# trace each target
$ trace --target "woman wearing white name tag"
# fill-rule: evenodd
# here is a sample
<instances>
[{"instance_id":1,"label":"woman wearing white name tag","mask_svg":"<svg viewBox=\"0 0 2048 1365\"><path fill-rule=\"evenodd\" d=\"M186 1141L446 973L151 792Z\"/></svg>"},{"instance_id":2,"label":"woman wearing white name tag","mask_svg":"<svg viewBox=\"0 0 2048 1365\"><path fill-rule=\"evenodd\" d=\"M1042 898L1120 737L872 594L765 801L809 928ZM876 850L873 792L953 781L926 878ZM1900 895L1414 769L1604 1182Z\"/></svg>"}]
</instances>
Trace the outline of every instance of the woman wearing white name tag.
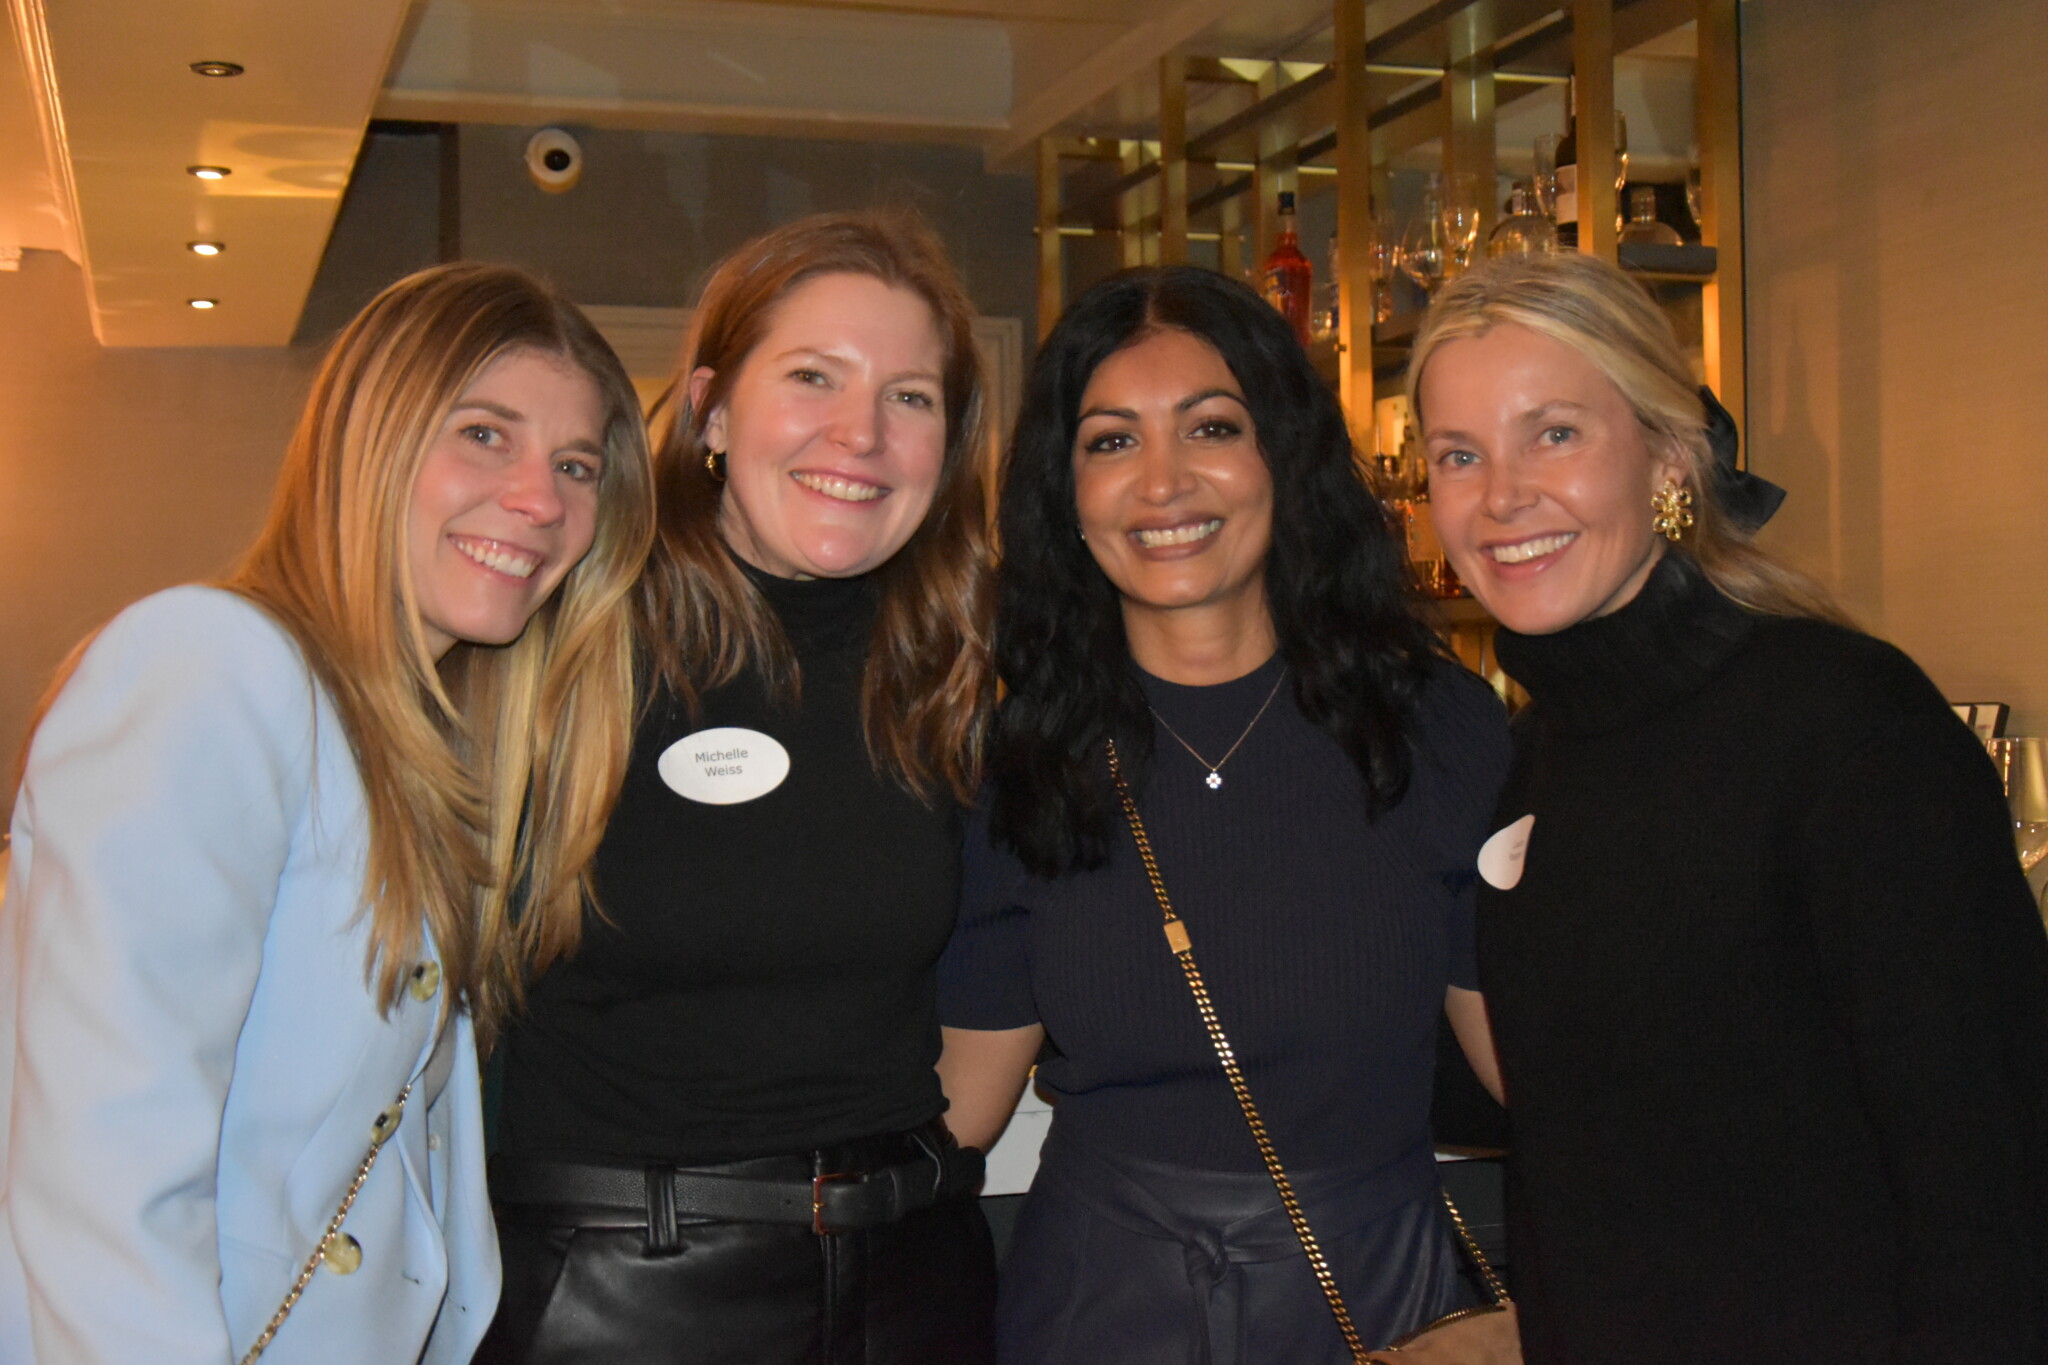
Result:
<instances>
[{"instance_id":1,"label":"woman wearing white name tag","mask_svg":"<svg viewBox=\"0 0 2048 1365\"><path fill-rule=\"evenodd\" d=\"M477 1047L516 999L522 948L510 909L516 889L533 922L586 899L585 867L626 757L632 714L630 593L652 532L652 489L638 400L618 360L577 309L521 271L452 264L392 284L340 335L318 373L260 538L221 583L161 591L122 612L73 656L32 736L13 816L13 863L0 933L0 1359L12 1365L290 1365L464 1365L495 1307L500 1274L486 1193Z\"/></svg>"},{"instance_id":2,"label":"woman wearing white name tag","mask_svg":"<svg viewBox=\"0 0 2048 1365\"><path fill-rule=\"evenodd\" d=\"M620 801L596 859L601 911L561 927L565 956L540 979L508 1044L500 1152L491 1172L506 1273L503 1305L479 1361L662 1365L702 1362L971 1365L989 1358L993 1262L976 1197L980 1155L958 1148L939 1120L934 965L952 925L957 897L959 805L971 792L991 684L982 621L987 569L980 490L981 383L968 302L932 233L912 216L845 215L804 219L746 245L715 272L702 296L657 449L662 532L641 594L642 656L653 686Z\"/></svg>"},{"instance_id":3,"label":"woman wearing white name tag","mask_svg":"<svg viewBox=\"0 0 2048 1365\"><path fill-rule=\"evenodd\" d=\"M1573 254L1488 263L1445 286L1416 339L1409 380L1439 530L1458 575L1500 621L1499 661L1529 692L1479 907L1479 955L1514 1132L1508 1232L1525 1358L1534 1365L1621 1365L1721 1361L1912 1365L2048 1360L2048 947L2019 869L2001 788L1980 744L1905 654L1842 625L1824 593L1751 542L1784 493L1737 469L1734 422L1694 381L1668 321L1643 290L1611 265Z\"/></svg>"}]
</instances>

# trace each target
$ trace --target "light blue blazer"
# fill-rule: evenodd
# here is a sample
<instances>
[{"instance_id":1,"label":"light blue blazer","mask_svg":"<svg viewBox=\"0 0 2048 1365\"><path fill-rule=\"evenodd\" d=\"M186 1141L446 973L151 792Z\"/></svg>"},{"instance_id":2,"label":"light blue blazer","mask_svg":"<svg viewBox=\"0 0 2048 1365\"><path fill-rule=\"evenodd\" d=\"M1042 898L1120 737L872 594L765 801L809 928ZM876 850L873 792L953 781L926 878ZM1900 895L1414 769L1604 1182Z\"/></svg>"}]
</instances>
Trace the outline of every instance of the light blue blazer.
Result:
<instances>
[{"instance_id":1,"label":"light blue blazer","mask_svg":"<svg viewBox=\"0 0 2048 1365\"><path fill-rule=\"evenodd\" d=\"M94 642L36 733L12 823L12 865L0 918L0 1360L12 1365L221 1365L238 1360L269 1321L328 1224L370 1146L374 1122L412 1081L417 1087L345 1222L361 1251L359 1269L320 1269L264 1357L266 1365L393 1365L468 1362L495 1309L500 1272L485 1187L478 1071L469 1019L459 1011L445 1024L437 969L424 970L384 1017L366 980L367 916L360 913L367 845L363 792L345 733L291 638L258 608L224 591L186 586L150 597L123 612Z\"/></svg>"}]
</instances>

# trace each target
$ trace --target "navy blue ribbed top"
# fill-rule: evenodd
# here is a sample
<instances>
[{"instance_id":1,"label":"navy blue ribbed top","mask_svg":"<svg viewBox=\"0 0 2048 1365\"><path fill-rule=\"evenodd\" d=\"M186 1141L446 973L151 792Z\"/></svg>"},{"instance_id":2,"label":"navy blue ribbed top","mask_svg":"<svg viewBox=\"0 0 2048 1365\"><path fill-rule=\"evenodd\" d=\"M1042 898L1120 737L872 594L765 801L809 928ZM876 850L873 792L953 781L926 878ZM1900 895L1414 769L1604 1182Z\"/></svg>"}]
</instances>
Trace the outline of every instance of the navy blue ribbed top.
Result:
<instances>
[{"instance_id":1,"label":"navy blue ribbed top","mask_svg":"<svg viewBox=\"0 0 2048 1365\"><path fill-rule=\"evenodd\" d=\"M1474 985L1472 926L1474 863L1509 756L1503 708L1478 678L1444 664L1424 692L1411 788L1397 807L1369 822L1359 773L1335 740L1300 714L1288 683L1209 789L1206 770L1163 727L1138 801L1169 892L1193 939L1195 956L1285 1163L1300 1167L1413 1167L1426 1151L1436 1028L1448 984ZM1076 1138L1135 1157L1219 1170L1263 1169L1160 926L1162 917L1127 831L1102 869L1037 879L991 842L983 816L968 828L961 920L941 966L941 1020L952 1027L999 1029L1043 1022L1056 1053L1040 1067L1039 1082L1059 1099L1055 1120ZM1202 688L1140 678L1152 707L1212 762L1228 751L1280 677L1277 657L1242 679Z\"/></svg>"}]
</instances>

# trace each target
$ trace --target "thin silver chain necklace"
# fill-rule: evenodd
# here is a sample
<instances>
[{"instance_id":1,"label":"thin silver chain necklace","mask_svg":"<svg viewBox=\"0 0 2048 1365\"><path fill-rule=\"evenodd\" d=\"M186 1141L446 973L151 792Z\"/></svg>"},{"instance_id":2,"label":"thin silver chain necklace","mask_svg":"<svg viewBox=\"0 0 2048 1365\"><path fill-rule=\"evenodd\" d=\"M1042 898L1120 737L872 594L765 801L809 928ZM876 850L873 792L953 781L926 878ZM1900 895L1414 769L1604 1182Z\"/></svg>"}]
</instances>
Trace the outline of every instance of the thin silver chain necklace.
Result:
<instances>
[{"instance_id":1,"label":"thin silver chain necklace","mask_svg":"<svg viewBox=\"0 0 2048 1365\"><path fill-rule=\"evenodd\" d=\"M1153 708L1148 705L1148 709L1160 725L1209 772L1203 783L1211 790L1220 790L1224 780L1219 772L1249 736L1272 704L1287 674L1287 669L1283 667L1265 701L1223 757L1212 764L1184 738Z\"/></svg>"}]
</instances>

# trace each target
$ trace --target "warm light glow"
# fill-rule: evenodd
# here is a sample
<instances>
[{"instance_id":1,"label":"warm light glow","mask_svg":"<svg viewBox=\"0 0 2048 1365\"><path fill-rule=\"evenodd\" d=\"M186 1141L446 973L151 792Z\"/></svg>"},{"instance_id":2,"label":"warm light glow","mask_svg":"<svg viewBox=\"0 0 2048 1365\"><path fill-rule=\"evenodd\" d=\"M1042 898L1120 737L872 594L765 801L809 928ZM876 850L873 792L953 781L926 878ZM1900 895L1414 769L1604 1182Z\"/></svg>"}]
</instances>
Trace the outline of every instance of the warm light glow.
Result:
<instances>
[{"instance_id":1,"label":"warm light glow","mask_svg":"<svg viewBox=\"0 0 2048 1365\"><path fill-rule=\"evenodd\" d=\"M190 64L189 69L199 76L221 78L238 76L244 72L243 66L237 63L224 61L198 61Z\"/></svg>"},{"instance_id":2,"label":"warm light glow","mask_svg":"<svg viewBox=\"0 0 2048 1365\"><path fill-rule=\"evenodd\" d=\"M224 250L224 243L209 241L194 241L188 243L188 250L197 255L205 257L219 256Z\"/></svg>"},{"instance_id":3,"label":"warm light glow","mask_svg":"<svg viewBox=\"0 0 2048 1365\"><path fill-rule=\"evenodd\" d=\"M202 180L215 181L225 178L232 173L229 168L216 166L194 165L187 168L189 174Z\"/></svg>"},{"instance_id":4,"label":"warm light glow","mask_svg":"<svg viewBox=\"0 0 2048 1365\"><path fill-rule=\"evenodd\" d=\"M213 309L218 306L218 300L209 298L193 298L188 300L188 305L194 309L204 311Z\"/></svg>"}]
</instances>

